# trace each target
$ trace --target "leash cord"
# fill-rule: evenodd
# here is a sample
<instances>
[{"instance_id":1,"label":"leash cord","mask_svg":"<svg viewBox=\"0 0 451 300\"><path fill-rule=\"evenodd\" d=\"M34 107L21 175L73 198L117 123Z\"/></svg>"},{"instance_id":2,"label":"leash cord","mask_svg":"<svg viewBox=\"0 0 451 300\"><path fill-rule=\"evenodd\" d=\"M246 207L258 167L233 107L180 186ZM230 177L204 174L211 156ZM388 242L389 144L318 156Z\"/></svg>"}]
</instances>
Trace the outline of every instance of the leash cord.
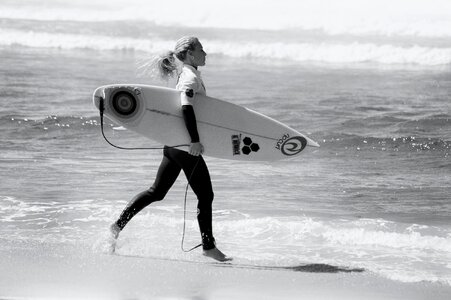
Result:
<instances>
[{"instance_id":1,"label":"leash cord","mask_svg":"<svg viewBox=\"0 0 451 300\"><path fill-rule=\"evenodd\" d=\"M184 249L185 230L186 224L186 211L187 195L189 184L194 173L200 160L200 156L199 156L193 169L188 179L188 182L185 189L184 202L183 224L183 230L181 244L181 250L184 252L190 252L195 249L203 245L202 244L202 243L187 250Z\"/></svg>"},{"instance_id":2,"label":"leash cord","mask_svg":"<svg viewBox=\"0 0 451 300\"><path fill-rule=\"evenodd\" d=\"M106 136L104 130L104 109L105 111L104 103L104 99L100 96L99 101L100 122L102 136L108 144L118 149L125 150L161 150L165 148L160 146L144 147L124 147L118 146L109 141L109 140ZM176 148L190 146L187 144L179 144L181 145L167 146L164 147L168 148Z\"/></svg>"}]
</instances>

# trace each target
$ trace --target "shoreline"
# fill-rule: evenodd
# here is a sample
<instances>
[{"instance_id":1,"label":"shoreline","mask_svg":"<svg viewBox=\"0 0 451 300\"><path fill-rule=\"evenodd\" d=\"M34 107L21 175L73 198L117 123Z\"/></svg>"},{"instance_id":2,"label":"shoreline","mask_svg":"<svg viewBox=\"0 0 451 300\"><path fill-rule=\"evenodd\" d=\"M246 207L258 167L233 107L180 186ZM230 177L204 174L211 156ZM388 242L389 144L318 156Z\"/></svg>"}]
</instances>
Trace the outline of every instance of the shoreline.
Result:
<instances>
[{"instance_id":1,"label":"shoreline","mask_svg":"<svg viewBox=\"0 0 451 300\"><path fill-rule=\"evenodd\" d=\"M252 299L416 299L420 300L432 299L436 300L448 299L451 294L451 287L439 284L423 282L417 283L404 283L383 278L367 271L361 272L295 272L288 270L262 269L233 267L225 267L217 263L186 261L172 259L110 255L94 252L89 248L64 244L25 244L1 248L0 254L3 258L0 263L0 269L9 271L3 273L0 283L0 299L115 299L119 300L140 299Z\"/></svg>"}]
</instances>

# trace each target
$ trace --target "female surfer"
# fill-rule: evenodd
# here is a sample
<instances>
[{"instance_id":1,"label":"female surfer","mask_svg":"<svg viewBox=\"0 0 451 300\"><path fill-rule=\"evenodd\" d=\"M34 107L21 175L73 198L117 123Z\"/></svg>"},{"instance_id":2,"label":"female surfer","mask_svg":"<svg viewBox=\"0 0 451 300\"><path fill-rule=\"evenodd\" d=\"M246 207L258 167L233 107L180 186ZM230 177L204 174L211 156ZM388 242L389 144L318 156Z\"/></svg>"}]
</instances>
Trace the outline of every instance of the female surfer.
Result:
<instances>
[{"instance_id":1,"label":"female surfer","mask_svg":"<svg viewBox=\"0 0 451 300\"><path fill-rule=\"evenodd\" d=\"M184 64L178 79L176 88L181 91L180 107L191 141L188 152L176 148L164 146L163 158L153 184L149 189L138 194L127 204L117 221L110 226L113 242L113 252L115 242L120 232L135 215L151 203L162 200L173 184L182 170L187 178L191 187L198 198L197 217L200 230L204 255L219 261L231 260L216 247L212 229L212 204L214 196L211 180L207 166L201 155L205 150L199 138L192 100L199 94L206 95L206 91L198 67L205 65L207 55L198 39L194 37L183 37L177 41L174 50L160 56L156 57L152 65L162 78L167 78L178 75L176 58Z\"/></svg>"}]
</instances>

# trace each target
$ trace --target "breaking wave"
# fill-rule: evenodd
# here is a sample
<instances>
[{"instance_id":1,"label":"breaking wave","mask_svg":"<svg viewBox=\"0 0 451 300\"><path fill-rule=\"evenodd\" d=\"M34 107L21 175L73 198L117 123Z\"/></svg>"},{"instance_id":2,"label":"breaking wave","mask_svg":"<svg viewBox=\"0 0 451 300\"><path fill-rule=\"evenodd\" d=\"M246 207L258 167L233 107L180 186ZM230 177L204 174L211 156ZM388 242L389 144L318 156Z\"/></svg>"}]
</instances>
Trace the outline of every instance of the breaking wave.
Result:
<instances>
[{"instance_id":1,"label":"breaking wave","mask_svg":"<svg viewBox=\"0 0 451 300\"><path fill-rule=\"evenodd\" d=\"M277 60L300 62L341 63L374 63L391 65L402 64L408 64L426 66L434 66L451 64L451 48L429 47L415 45L411 46L398 46L387 44L364 43L356 42L349 43L329 42L302 42L298 43L292 42L239 42L202 39L205 45L209 55L220 55L228 57L252 59ZM140 51L156 53L166 49L171 49L173 45L173 40L159 40L118 36L94 35L88 35L68 33L57 33L11 30L0 30L0 46L12 46L16 45L39 48L80 49L88 49L100 51L116 50L131 51Z\"/></svg>"}]
</instances>

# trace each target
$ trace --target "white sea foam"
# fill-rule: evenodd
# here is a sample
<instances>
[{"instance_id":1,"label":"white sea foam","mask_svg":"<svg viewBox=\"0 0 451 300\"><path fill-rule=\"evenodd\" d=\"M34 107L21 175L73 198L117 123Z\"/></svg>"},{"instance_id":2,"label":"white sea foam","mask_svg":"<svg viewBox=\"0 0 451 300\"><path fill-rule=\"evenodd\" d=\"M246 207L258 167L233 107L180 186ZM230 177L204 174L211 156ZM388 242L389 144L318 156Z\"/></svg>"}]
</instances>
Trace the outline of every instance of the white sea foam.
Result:
<instances>
[{"instance_id":1,"label":"white sea foam","mask_svg":"<svg viewBox=\"0 0 451 300\"><path fill-rule=\"evenodd\" d=\"M29 47L44 48L111 50L133 50L151 52L159 52L173 47L173 37L166 37L164 26L199 27L208 30L202 40L208 53L238 58L252 58L293 62L351 63L404 64L424 66L446 65L451 63L451 2L443 0L396 0L367 1L363 0L323 1L303 1L287 0L281 5L273 1L265 0L256 2L235 0L218 2L196 0L187 8L182 0L166 1L158 0L146 1L136 0L122 1L84 0L69 2L58 0L25 0L19 5L13 1L0 4L0 17L7 26L0 30L0 46L20 45ZM241 30L239 39L229 35L215 35L215 28L231 28ZM98 24L106 21L124 21L125 28L119 34L112 23L107 23L100 28ZM156 24L152 33L146 34L135 29L140 25ZM67 21L82 22L76 26L63 23ZM55 26L43 26L48 21L56 21ZM254 38L253 30L265 30L255 35L260 38ZM274 31L279 31L280 37L274 38ZM36 26L34 21L44 21ZM132 21L129 29L127 21ZM184 6L183 10L176 9Z\"/></svg>"},{"instance_id":2,"label":"white sea foam","mask_svg":"<svg viewBox=\"0 0 451 300\"><path fill-rule=\"evenodd\" d=\"M267 218L243 220L227 223L223 223L227 230L235 231L240 229L240 232L250 237L270 235L272 239L277 238L278 242L285 244L295 244L299 243L299 247L308 239L317 241L337 246L386 247L393 250L398 249L410 249L439 251L451 253L451 238L445 233L440 233L437 227L432 235L423 233L434 229L428 226L419 227L415 230L410 226L384 220L372 219L365 219L356 221L342 220L331 220L330 222L323 220L304 217L283 219L271 218Z\"/></svg>"},{"instance_id":3,"label":"white sea foam","mask_svg":"<svg viewBox=\"0 0 451 300\"><path fill-rule=\"evenodd\" d=\"M380 219L361 219L355 220L314 218L306 216L267 217L257 218L240 214L234 211L214 211L214 226L219 245L240 261L264 264L292 265L306 262L361 267L392 279L407 282L433 281L451 285L451 274L448 263L451 259L451 228L411 224L406 224ZM88 243L105 233L118 208L114 208L108 201L77 201L69 203L28 203L12 197L0 197L0 222L3 239L32 240L65 243L76 243L82 240ZM172 257L180 257L179 246L183 222L181 206L156 206L151 210L138 215L122 234L118 246L122 254L133 255ZM194 211L188 211L185 247L198 243L198 228ZM94 242L94 248L101 248L99 242Z\"/></svg>"},{"instance_id":4,"label":"white sea foam","mask_svg":"<svg viewBox=\"0 0 451 300\"><path fill-rule=\"evenodd\" d=\"M431 226L409 225L380 219L342 220L324 219L305 217L289 217L239 218L230 222L229 218L236 218L236 215L220 218L215 213L215 230L220 247L242 262L275 265L293 265L307 262L314 263L328 263L334 265L361 267L391 279L406 282L414 282L429 281L451 285L451 273L447 264L451 251L450 230ZM182 226L181 219L156 214L139 215L133 229L124 234L124 238L120 243L120 253L128 255L135 255L183 258L183 253L168 251L168 248L177 247L180 233L176 230ZM198 241L192 238L197 235L197 223L193 220L187 221L188 245L194 244Z\"/></svg>"},{"instance_id":5,"label":"white sea foam","mask_svg":"<svg viewBox=\"0 0 451 300\"><path fill-rule=\"evenodd\" d=\"M232 222L220 222L218 231L231 233L225 239L237 243L236 247L240 247L240 241L244 240L251 241L254 249L249 255L249 249L243 249L243 257L251 260L257 257L265 260L272 248L274 252L283 251L285 263L293 263L297 261L322 262L357 266L366 268L388 278L405 282L419 282L424 281L439 282L451 285L451 273L446 263L451 257L451 245L450 232L441 228L430 226L409 225L380 219L365 219L353 221L347 220L329 220L305 217L291 217L289 218L267 218L243 220ZM257 249L264 249L261 254Z\"/></svg>"},{"instance_id":6,"label":"white sea foam","mask_svg":"<svg viewBox=\"0 0 451 300\"><path fill-rule=\"evenodd\" d=\"M303 62L307 61L311 61L331 63L349 63L372 62L387 64L403 64L436 65L447 64L451 63L451 48L434 48L414 46L412 47L400 47L389 45L380 45L369 43L329 43L325 42L321 43L252 43L238 44L230 43L225 45L219 42L205 42L213 53L219 53L235 57L251 57L270 59L278 59Z\"/></svg>"},{"instance_id":7,"label":"white sea foam","mask_svg":"<svg viewBox=\"0 0 451 300\"><path fill-rule=\"evenodd\" d=\"M426 66L445 65L451 63L451 48L441 48L414 46L406 47L395 46L386 44L361 43L355 42L350 43L318 42L303 43L257 42L249 42L245 43L229 41L203 39L205 48L210 55L221 55L238 58L251 58L271 60L280 60L298 62L352 63L360 63L364 62L386 64L409 64ZM62 33L55 33L12 30L5 29L0 31L0 45L6 46L17 45L40 48L81 49L91 49L100 51L111 50L119 50L142 51L156 53L173 47L173 40L152 40L146 39L97 35L89 35Z\"/></svg>"},{"instance_id":8,"label":"white sea foam","mask_svg":"<svg viewBox=\"0 0 451 300\"><path fill-rule=\"evenodd\" d=\"M150 43L150 41L134 39L135 38L118 38L106 36L94 35L71 34L65 33L53 33L28 31L10 30L0 30L0 44L5 46L18 45L30 47L43 48L77 49L110 50L148 50L152 51L154 47L156 48L165 49L169 47L169 44L165 43Z\"/></svg>"}]
</instances>

